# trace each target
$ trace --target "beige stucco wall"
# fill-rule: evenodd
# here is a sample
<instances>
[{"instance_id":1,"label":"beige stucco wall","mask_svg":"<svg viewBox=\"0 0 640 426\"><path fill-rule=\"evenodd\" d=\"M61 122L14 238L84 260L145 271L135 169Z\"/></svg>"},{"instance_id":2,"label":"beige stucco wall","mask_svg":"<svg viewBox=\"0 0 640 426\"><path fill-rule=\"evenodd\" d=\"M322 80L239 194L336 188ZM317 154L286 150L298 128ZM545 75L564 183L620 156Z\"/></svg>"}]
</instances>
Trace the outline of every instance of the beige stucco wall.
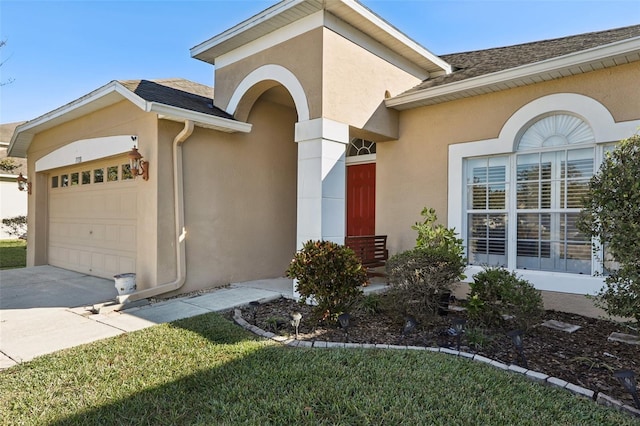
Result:
<instances>
[{"instance_id":1,"label":"beige stucco wall","mask_svg":"<svg viewBox=\"0 0 640 426\"><path fill-rule=\"evenodd\" d=\"M318 28L281 43L221 68L216 67L215 74L215 93L214 104L222 109L226 110L233 93L245 77L255 70L264 65L280 65L294 74L304 89L308 102L310 118L317 118L322 116L322 108L321 101L323 80L322 71L322 53L323 34L322 29ZM239 120L244 120L245 116L236 116ZM254 100L250 100L248 107L251 107Z\"/></svg>"},{"instance_id":2,"label":"beige stucco wall","mask_svg":"<svg viewBox=\"0 0 640 426\"><path fill-rule=\"evenodd\" d=\"M526 104L540 97L556 93L576 93L588 96L603 104L610 112L616 122L640 119L640 109L637 102L640 97L640 87L637 83L637 77L640 73L640 62L538 84L446 103L404 111L400 112L400 138L396 141L379 143L377 147L377 180L376 233L389 235L388 245L391 253L411 248L415 242L415 232L410 229L411 225L421 218L419 213L425 205L436 209L440 222L446 223L447 214L448 156L448 145L458 143L495 138L513 113Z\"/></svg>"},{"instance_id":3,"label":"beige stucco wall","mask_svg":"<svg viewBox=\"0 0 640 426\"><path fill-rule=\"evenodd\" d=\"M311 119L322 117L350 125L357 134L359 129L370 138L378 140L396 139L398 135L397 112L384 107L385 92L396 95L418 84L421 80L388 61L330 30L322 27L310 31L216 70L215 74L216 94L214 102L219 107L228 111L229 102L240 83L252 72L264 65L279 65L293 73L303 88L308 104ZM237 119L244 120L255 99L276 82L270 81L259 83L245 94L235 113Z\"/></svg>"},{"instance_id":4,"label":"beige stucco wall","mask_svg":"<svg viewBox=\"0 0 640 426\"><path fill-rule=\"evenodd\" d=\"M146 113L127 101L123 101L82 117L44 131L35 135L27 152L29 179L35 183L32 187L32 193L29 197L27 266L47 264L48 258L47 247L48 229L48 172L35 173L35 162L44 156L67 144L79 140L118 135L138 135L138 149L151 164L149 181L136 180L138 205L131 207L138 210L137 233L137 272L141 283L154 282L158 279L157 270L157 204L156 197L158 186L157 148L157 120L155 114Z\"/></svg>"},{"instance_id":5,"label":"beige stucco wall","mask_svg":"<svg viewBox=\"0 0 640 426\"><path fill-rule=\"evenodd\" d=\"M380 135L375 140L385 140L394 139L398 137L397 111L384 107L385 91L394 96L420 84L420 79L414 76L338 34L324 27L323 32L323 55L324 59L323 76L322 109L323 117L348 124L354 128Z\"/></svg>"},{"instance_id":6,"label":"beige stucco wall","mask_svg":"<svg viewBox=\"0 0 640 426\"><path fill-rule=\"evenodd\" d=\"M294 126L296 114L293 108L258 100L251 111L248 121L254 126L249 134L229 134L197 128L183 146L184 181L187 272L186 282L179 292L185 292L255 279L282 277L295 250L296 218L297 147L294 141ZM173 213L169 190L163 190L160 196L160 264L174 265L173 236ZM161 125L162 131L175 136L182 126L173 123ZM172 267L160 267L167 283L175 278ZM170 144L169 138L161 137L161 158L166 145ZM171 183L163 182L163 187L171 189Z\"/></svg>"}]
</instances>

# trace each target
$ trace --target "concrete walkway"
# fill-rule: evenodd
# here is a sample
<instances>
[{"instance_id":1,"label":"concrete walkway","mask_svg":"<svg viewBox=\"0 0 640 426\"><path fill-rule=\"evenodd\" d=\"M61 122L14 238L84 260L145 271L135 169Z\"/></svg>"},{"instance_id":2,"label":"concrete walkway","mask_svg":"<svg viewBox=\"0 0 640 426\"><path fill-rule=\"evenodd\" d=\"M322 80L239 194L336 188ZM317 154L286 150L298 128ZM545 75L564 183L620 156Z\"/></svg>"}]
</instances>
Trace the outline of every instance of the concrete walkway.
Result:
<instances>
[{"instance_id":1,"label":"concrete walkway","mask_svg":"<svg viewBox=\"0 0 640 426\"><path fill-rule=\"evenodd\" d=\"M35 267L0 271L0 370L45 354L167 322L210 312L221 312L259 300L270 300L282 297L293 298L292 280L283 278L237 283L199 295L175 298L152 304L146 301L136 302L122 311L113 302L117 294L112 280L98 278L49 266ZM377 291L386 286L381 281L366 287L365 292Z\"/></svg>"}]
</instances>

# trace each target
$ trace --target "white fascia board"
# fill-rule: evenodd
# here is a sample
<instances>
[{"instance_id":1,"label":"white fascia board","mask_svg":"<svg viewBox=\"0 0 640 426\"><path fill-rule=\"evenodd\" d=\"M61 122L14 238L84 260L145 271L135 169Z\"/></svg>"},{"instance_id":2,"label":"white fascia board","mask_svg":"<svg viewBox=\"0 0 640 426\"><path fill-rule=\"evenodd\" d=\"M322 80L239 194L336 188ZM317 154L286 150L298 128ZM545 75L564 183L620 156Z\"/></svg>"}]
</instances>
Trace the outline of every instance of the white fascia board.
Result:
<instances>
[{"instance_id":1,"label":"white fascia board","mask_svg":"<svg viewBox=\"0 0 640 426\"><path fill-rule=\"evenodd\" d=\"M525 78L530 78L547 73L600 61L608 58L632 53L640 51L640 37L633 38L547 60L521 66L481 76L470 78L462 81L426 89L416 92L398 96L385 100L385 106L390 107L401 106L437 97L451 95L458 93Z\"/></svg>"},{"instance_id":2,"label":"white fascia board","mask_svg":"<svg viewBox=\"0 0 640 426\"><path fill-rule=\"evenodd\" d=\"M324 23L323 19L325 14L321 11L314 13L276 30L264 36L221 55L215 59L215 63L216 69L220 69L226 66L239 61L281 43L303 34L316 28L322 27Z\"/></svg>"},{"instance_id":3,"label":"white fascia board","mask_svg":"<svg viewBox=\"0 0 640 426\"><path fill-rule=\"evenodd\" d=\"M146 101L131 92L115 80L105 85L82 97L54 110L21 125L17 126L9 145L8 152L10 156L20 157L24 158L34 135L39 132L77 117L85 113L81 111L97 101L105 100L104 104L100 106L101 108L119 101L120 100L117 96L112 99L106 98L115 93L129 100L143 110Z\"/></svg>"},{"instance_id":4,"label":"white fascia board","mask_svg":"<svg viewBox=\"0 0 640 426\"><path fill-rule=\"evenodd\" d=\"M250 29L299 4L304 2L306 0L285 0L278 3L250 18L240 23L218 35L204 42L197 45L190 49L191 58L193 58L222 43Z\"/></svg>"},{"instance_id":5,"label":"white fascia board","mask_svg":"<svg viewBox=\"0 0 640 426\"><path fill-rule=\"evenodd\" d=\"M144 111L157 113L160 118L176 121L181 121L188 120L192 121L201 127L212 128L219 131L229 133L241 132L242 133L250 133L252 126L251 124L234 120L193 111L154 102L148 102Z\"/></svg>"},{"instance_id":6,"label":"white fascia board","mask_svg":"<svg viewBox=\"0 0 640 426\"><path fill-rule=\"evenodd\" d=\"M342 3L350 8L356 13L362 16L388 34L410 48L417 53L423 56L443 70L447 74L452 73L452 66L416 42L358 2L353 0L342 0Z\"/></svg>"}]
</instances>

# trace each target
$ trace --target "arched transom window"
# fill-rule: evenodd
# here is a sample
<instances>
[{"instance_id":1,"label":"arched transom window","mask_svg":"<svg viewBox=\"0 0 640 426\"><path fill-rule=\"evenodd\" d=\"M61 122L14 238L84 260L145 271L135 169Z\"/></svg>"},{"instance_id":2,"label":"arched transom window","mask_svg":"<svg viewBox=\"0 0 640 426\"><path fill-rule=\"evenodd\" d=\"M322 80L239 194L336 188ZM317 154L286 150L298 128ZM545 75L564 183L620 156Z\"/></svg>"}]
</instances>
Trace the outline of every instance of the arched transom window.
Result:
<instances>
[{"instance_id":1,"label":"arched transom window","mask_svg":"<svg viewBox=\"0 0 640 426\"><path fill-rule=\"evenodd\" d=\"M581 200L595 171L596 146L592 128L580 118L567 114L556 114L543 117L526 127L515 144L516 153L466 159L467 205L467 242L469 263L477 265L499 265L511 268L587 274L592 274L592 251L590 238L578 231L576 224L581 207Z\"/></svg>"},{"instance_id":2,"label":"arched transom window","mask_svg":"<svg viewBox=\"0 0 640 426\"><path fill-rule=\"evenodd\" d=\"M353 138L349 144L347 155L349 157L368 155L375 154L376 152L376 143L374 142L359 138Z\"/></svg>"}]
</instances>

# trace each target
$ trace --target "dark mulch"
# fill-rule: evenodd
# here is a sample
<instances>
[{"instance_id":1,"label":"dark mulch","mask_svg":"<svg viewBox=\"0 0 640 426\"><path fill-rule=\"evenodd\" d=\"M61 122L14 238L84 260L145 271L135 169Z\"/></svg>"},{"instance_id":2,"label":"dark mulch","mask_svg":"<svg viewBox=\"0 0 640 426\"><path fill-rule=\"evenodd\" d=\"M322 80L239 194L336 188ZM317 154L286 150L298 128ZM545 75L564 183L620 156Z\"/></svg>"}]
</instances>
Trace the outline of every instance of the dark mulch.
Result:
<instances>
[{"instance_id":1,"label":"dark mulch","mask_svg":"<svg viewBox=\"0 0 640 426\"><path fill-rule=\"evenodd\" d=\"M610 396L633 406L633 400L613 376L613 370L630 369L640 376L640 346L608 341L608 337L612 332L635 333L628 326L610 321L555 311L545 311L542 321L552 319L581 326L580 330L570 333L554 330L537 324L526 331L524 338L524 354L528 363L528 368ZM311 307L286 299L261 304L254 313L249 307L243 309L243 318L261 328L281 335L292 336L294 332L288 317L294 312L300 312L303 316L299 329L298 339L341 342L366 343L457 348L456 337L449 332L452 317L464 317L464 312L450 312L429 324L419 324L410 334L402 335L404 320L383 312L367 312L360 310L352 315L347 335L337 324L327 324L311 323ZM504 363L523 366L523 362L506 333L509 329L508 321L503 326L490 329L471 328L462 336L460 350L481 355Z\"/></svg>"}]
</instances>

